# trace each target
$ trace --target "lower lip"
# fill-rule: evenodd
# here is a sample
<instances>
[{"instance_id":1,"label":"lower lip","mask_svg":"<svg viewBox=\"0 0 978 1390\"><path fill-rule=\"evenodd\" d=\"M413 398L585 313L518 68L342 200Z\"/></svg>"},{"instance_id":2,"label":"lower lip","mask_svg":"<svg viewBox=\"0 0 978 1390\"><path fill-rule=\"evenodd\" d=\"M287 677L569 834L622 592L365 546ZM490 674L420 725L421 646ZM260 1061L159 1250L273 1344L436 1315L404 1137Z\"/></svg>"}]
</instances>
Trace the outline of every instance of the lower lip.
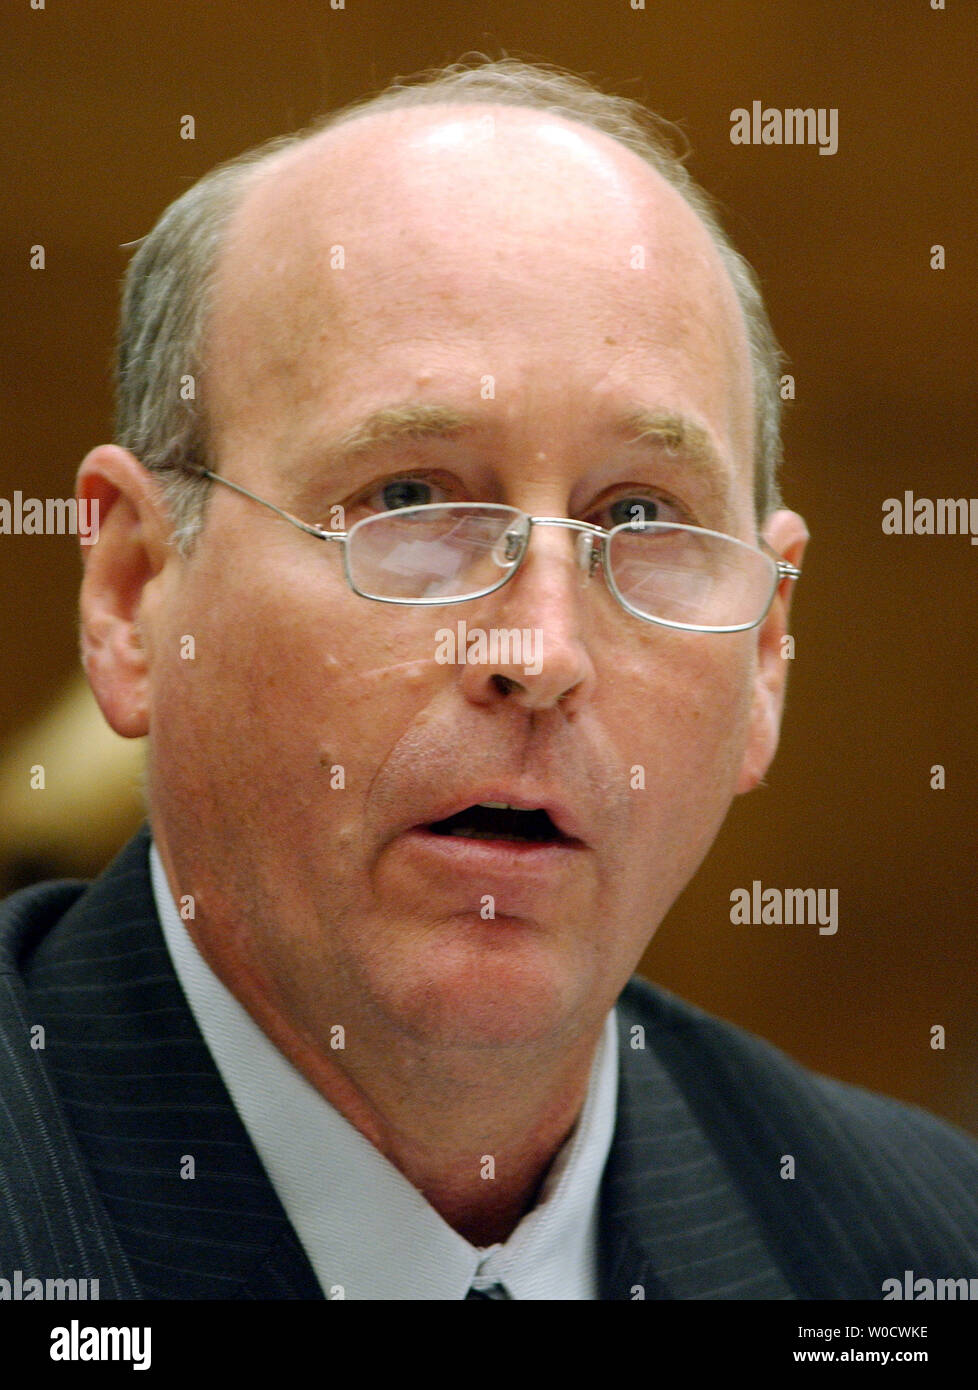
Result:
<instances>
[{"instance_id":1,"label":"lower lip","mask_svg":"<svg viewBox=\"0 0 978 1390\"><path fill-rule=\"evenodd\" d=\"M571 866L586 847L579 841L536 842L504 839L490 840L437 834L424 827L415 827L404 834L401 839L413 850L423 854L432 862L440 862L457 873L479 875L517 873L522 875L562 871Z\"/></svg>"}]
</instances>

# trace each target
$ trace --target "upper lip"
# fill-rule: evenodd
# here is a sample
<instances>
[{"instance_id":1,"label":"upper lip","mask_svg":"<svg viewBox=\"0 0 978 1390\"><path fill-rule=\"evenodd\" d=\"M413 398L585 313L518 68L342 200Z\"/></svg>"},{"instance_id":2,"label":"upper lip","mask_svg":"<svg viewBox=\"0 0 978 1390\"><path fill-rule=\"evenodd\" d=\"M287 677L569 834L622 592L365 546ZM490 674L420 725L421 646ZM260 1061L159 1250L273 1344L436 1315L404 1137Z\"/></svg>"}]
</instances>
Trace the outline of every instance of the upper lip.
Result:
<instances>
[{"instance_id":1,"label":"upper lip","mask_svg":"<svg viewBox=\"0 0 978 1390\"><path fill-rule=\"evenodd\" d=\"M531 791L510 789L493 786L460 795L442 804L423 820L414 825L426 825L447 819L472 806L484 803L503 802L518 810L546 812L559 832L569 840L583 841L580 822L573 808L567 803L548 795L536 795Z\"/></svg>"}]
</instances>

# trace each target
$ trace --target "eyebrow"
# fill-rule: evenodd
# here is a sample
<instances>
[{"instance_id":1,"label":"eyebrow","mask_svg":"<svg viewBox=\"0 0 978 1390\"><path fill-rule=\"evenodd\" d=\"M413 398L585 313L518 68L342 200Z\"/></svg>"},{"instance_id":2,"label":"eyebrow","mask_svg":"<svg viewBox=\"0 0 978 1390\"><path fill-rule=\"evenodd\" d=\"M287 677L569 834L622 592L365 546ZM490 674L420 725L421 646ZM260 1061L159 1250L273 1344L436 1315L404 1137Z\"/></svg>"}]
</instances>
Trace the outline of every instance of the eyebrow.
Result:
<instances>
[{"instance_id":1,"label":"eyebrow","mask_svg":"<svg viewBox=\"0 0 978 1390\"><path fill-rule=\"evenodd\" d=\"M326 453L337 462L354 458L397 443L438 438L450 438L464 431L476 430L480 424L476 417L447 407L422 403L408 403L377 410L353 426L327 447Z\"/></svg>"},{"instance_id":2,"label":"eyebrow","mask_svg":"<svg viewBox=\"0 0 978 1390\"><path fill-rule=\"evenodd\" d=\"M725 507L729 506L734 482L733 469L717 448L708 430L693 419L669 411L636 407L621 417L618 432L629 437L626 442L633 445L648 444L665 450L667 454L676 456L696 474L713 502Z\"/></svg>"}]
</instances>

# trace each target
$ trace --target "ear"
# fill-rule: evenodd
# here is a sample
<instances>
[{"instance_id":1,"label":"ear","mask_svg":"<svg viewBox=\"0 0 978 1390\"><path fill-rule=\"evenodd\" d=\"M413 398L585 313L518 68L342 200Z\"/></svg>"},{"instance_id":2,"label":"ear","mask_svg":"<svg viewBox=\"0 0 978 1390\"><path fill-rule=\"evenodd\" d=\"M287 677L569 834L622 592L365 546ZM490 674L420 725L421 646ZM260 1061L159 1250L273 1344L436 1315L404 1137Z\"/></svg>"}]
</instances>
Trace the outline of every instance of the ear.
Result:
<instances>
[{"instance_id":1,"label":"ear","mask_svg":"<svg viewBox=\"0 0 978 1390\"><path fill-rule=\"evenodd\" d=\"M736 790L738 794L752 790L763 778L774 756L779 738L788 666L784 640L788 633L788 619L794 579L782 579L769 612L757 631L757 645L753 700L747 744ZM799 569L809 536L803 519L792 511L778 510L769 517L762 530L763 537L780 557Z\"/></svg>"},{"instance_id":2,"label":"ear","mask_svg":"<svg viewBox=\"0 0 978 1390\"><path fill-rule=\"evenodd\" d=\"M159 485L131 453L114 445L102 445L91 451L82 462L76 484L76 497L88 503L97 540L82 547L84 570L81 592L81 658L90 684L106 721L123 737L143 737L149 730L149 655L140 621L148 585L175 554L167 543L170 529Z\"/></svg>"}]
</instances>

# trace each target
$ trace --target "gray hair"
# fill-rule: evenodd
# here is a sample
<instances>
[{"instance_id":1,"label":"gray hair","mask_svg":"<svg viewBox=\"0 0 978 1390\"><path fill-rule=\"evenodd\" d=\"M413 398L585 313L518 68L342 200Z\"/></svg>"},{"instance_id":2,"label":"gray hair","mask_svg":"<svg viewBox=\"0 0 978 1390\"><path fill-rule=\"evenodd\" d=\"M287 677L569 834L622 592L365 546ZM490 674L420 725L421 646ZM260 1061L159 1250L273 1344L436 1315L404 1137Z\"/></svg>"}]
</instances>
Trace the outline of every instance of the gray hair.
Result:
<instances>
[{"instance_id":1,"label":"gray hair","mask_svg":"<svg viewBox=\"0 0 978 1390\"><path fill-rule=\"evenodd\" d=\"M633 100L603 93L582 78L551 67L509 59L462 63L396 81L384 91L329 114L294 134L277 137L216 167L168 207L131 260L124 282L117 361L116 439L163 479L178 545L189 551L202 519L210 481L187 473L180 465L189 461L210 467L203 344L217 265L226 228L254 176L280 152L363 115L420 105L485 103L541 109L605 133L646 161L685 199L709 232L735 289L745 323L753 375L755 434L754 469L756 514L762 520L779 504L777 477L781 459L781 352L770 324L756 276L725 233L710 198L692 178L670 141L668 123Z\"/></svg>"}]
</instances>

